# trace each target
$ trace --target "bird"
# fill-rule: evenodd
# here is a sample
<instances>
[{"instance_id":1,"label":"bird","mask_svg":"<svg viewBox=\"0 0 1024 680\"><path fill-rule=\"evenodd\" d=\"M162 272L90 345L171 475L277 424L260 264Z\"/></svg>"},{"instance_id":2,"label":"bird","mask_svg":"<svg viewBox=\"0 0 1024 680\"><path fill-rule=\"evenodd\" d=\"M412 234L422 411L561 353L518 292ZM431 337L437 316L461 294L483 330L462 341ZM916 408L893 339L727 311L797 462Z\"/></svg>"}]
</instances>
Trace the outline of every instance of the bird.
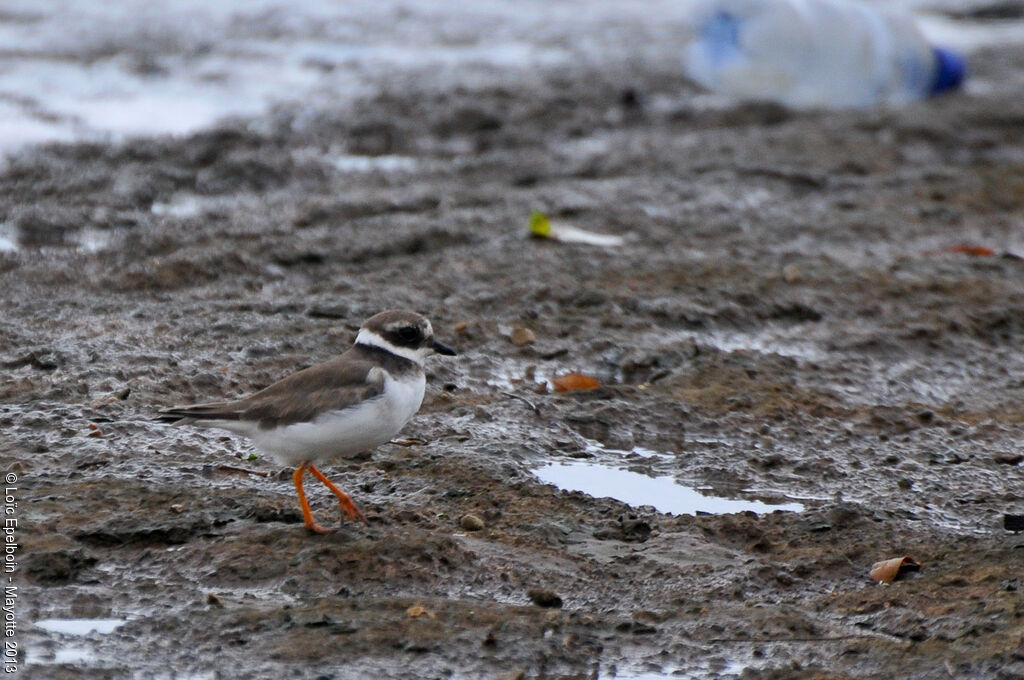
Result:
<instances>
[{"instance_id":1,"label":"bird","mask_svg":"<svg viewBox=\"0 0 1024 680\"><path fill-rule=\"evenodd\" d=\"M285 465L294 466L293 481L307 530L318 535L332 532L315 522L303 487L303 478L308 471L337 497L343 516L366 523L365 517L349 496L326 477L314 464L324 461L353 456L392 440L420 409L425 389L424 361L433 354L455 356L457 351L435 339L431 321L416 312L389 309L364 320L350 349L330 360L298 371L249 396L230 401L171 407L157 412L160 421L226 430L247 437L257 449Z\"/></svg>"}]
</instances>

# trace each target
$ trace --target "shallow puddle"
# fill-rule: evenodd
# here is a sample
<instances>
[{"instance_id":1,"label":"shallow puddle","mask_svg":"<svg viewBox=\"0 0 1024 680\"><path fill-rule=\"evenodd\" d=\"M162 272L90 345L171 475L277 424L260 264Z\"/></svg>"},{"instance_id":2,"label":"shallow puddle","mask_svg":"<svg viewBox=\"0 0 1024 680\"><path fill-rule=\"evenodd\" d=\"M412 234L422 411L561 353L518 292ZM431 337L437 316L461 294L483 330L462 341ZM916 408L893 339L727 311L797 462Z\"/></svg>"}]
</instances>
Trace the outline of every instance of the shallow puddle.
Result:
<instances>
[{"instance_id":1,"label":"shallow puddle","mask_svg":"<svg viewBox=\"0 0 1024 680\"><path fill-rule=\"evenodd\" d=\"M64 636L73 637L83 637L94 633L102 635L109 634L128 621L126 619L118 618L94 619L53 618L39 620L34 623L35 627L61 636L47 641L48 651L33 648L26 657L26 665L49 665L92 666L100 660L95 651L76 640L67 644L60 644L67 641Z\"/></svg>"},{"instance_id":2,"label":"shallow puddle","mask_svg":"<svg viewBox=\"0 0 1024 680\"><path fill-rule=\"evenodd\" d=\"M45 619L35 622L35 626L44 630L68 635L83 636L95 632L102 634L109 634L128 620L119 618L97 619L55 619Z\"/></svg>"},{"instance_id":3,"label":"shallow puddle","mask_svg":"<svg viewBox=\"0 0 1024 680\"><path fill-rule=\"evenodd\" d=\"M6 223L0 223L0 252L16 252L19 248L17 241L17 235L12 227Z\"/></svg>"},{"instance_id":4,"label":"shallow puddle","mask_svg":"<svg viewBox=\"0 0 1024 680\"><path fill-rule=\"evenodd\" d=\"M717 331L702 335L690 334L697 342L705 342L724 352L756 352L764 354L772 354L807 361L825 361L828 357L828 353L820 348L813 340L813 334L817 329L811 324L798 324L793 326L769 326L759 331L747 333L735 331Z\"/></svg>"},{"instance_id":5,"label":"shallow puddle","mask_svg":"<svg viewBox=\"0 0 1024 680\"><path fill-rule=\"evenodd\" d=\"M48 247L68 248L78 252L87 254L99 252L107 247L111 240L111 232L104 230L87 228L61 234L39 236L30 234L26 246L25 239L15 227L8 223L1 223L0 228L0 253L15 253L35 248Z\"/></svg>"},{"instance_id":6,"label":"shallow puddle","mask_svg":"<svg viewBox=\"0 0 1024 680\"><path fill-rule=\"evenodd\" d=\"M416 170L418 165L417 159L408 156L388 155L377 156L355 155L335 155L327 157L327 161L340 172L361 173L379 172L386 173L409 172Z\"/></svg>"},{"instance_id":7,"label":"shallow puddle","mask_svg":"<svg viewBox=\"0 0 1024 680\"><path fill-rule=\"evenodd\" d=\"M610 497L632 506L652 506L660 512L675 514L726 514L750 511L757 513L768 513L778 510L802 513L804 506L800 503L769 504L761 501L726 498L706 495L700 490L678 484L672 476L653 477L643 474L589 462L572 461L552 463L533 471L541 481L565 490L582 492L594 497Z\"/></svg>"},{"instance_id":8,"label":"shallow puddle","mask_svg":"<svg viewBox=\"0 0 1024 680\"><path fill-rule=\"evenodd\" d=\"M597 675L598 680L708 680L722 678L730 678L740 676L748 666L736 660L731 660L719 665L701 665L695 668L677 668L671 671L667 668L660 670L642 670L632 671L628 669L618 669L609 674L601 673Z\"/></svg>"}]
</instances>

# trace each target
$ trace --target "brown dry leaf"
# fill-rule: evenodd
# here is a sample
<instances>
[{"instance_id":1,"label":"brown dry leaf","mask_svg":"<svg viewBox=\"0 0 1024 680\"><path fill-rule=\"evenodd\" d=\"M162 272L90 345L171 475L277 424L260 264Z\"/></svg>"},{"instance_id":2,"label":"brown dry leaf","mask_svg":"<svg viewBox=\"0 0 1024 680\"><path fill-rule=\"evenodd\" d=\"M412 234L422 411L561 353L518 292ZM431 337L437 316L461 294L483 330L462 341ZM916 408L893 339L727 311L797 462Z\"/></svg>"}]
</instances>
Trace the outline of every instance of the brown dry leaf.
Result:
<instances>
[{"instance_id":1,"label":"brown dry leaf","mask_svg":"<svg viewBox=\"0 0 1024 680\"><path fill-rule=\"evenodd\" d=\"M960 244L949 247L949 252L981 257L991 257L996 255L996 252L992 249L987 247L970 244Z\"/></svg>"},{"instance_id":2,"label":"brown dry leaf","mask_svg":"<svg viewBox=\"0 0 1024 680\"><path fill-rule=\"evenodd\" d=\"M411 618L420 618L424 616L432 619L435 618L435 614L421 605L411 605L406 611L406 615Z\"/></svg>"},{"instance_id":3,"label":"brown dry leaf","mask_svg":"<svg viewBox=\"0 0 1024 680\"><path fill-rule=\"evenodd\" d=\"M570 373L551 379L555 392L563 392L593 389L599 387L601 384L597 379L580 373Z\"/></svg>"},{"instance_id":4,"label":"brown dry leaf","mask_svg":"<svg viewBox=\"0 0 1024 680\"><path fill-rule=\"evenodd\" d=\"M892 583L901 573L908 571L916 571L920 569L920 564L913 558L909 556L898 557L878 562L873 565L870 574L871 578L877 582L884 584Z\"/></svg>"}]
</instances>

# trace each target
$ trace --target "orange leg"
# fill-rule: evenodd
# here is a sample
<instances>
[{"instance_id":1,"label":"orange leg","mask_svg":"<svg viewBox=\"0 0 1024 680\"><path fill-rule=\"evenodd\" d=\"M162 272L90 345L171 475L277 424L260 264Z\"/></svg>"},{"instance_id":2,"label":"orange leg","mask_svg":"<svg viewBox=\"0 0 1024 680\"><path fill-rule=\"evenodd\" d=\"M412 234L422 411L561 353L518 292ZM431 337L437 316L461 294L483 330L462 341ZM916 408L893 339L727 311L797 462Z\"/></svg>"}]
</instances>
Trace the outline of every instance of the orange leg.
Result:
<instances>
[{"instance_id":1,"label":"orange leg","mask_svg":"<svg viewBox=\"0 0 1024 680\"><path fill-rule=\"evenodd\" d=\"M307 464L309 469L312 474L330 489L338 499L341 509L347 514L349 519L354 520L358 519L366 525L367 521L362 513L347 494L340 489L327 478L324 474L311 464Z\"/></svg>"},{"instance_id":2,"label":"orange leg","mask_svg":"<svg viewBox=\"0 0 1024 680\"><path fill-rule=\"evenodd\" d=\"M324 528L315 523L310 507L303 488L303 477L307 468L311 468L315 470L309 462L305 462L297 468L293 474L293 481L296 489L304 519L305 528L311 532L319 534L325 534L330 533L330 530ZM319 471L314 472L319 475Z\"/></svg>"}]
</instances>

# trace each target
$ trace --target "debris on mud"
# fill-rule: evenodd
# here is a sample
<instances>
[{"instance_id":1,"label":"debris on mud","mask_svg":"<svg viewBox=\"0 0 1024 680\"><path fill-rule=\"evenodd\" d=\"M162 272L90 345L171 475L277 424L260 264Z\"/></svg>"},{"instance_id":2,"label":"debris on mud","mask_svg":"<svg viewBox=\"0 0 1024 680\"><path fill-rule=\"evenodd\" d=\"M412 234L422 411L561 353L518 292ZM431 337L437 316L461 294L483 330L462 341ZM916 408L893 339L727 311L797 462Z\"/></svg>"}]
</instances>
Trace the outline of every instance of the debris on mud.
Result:
<instances>
[{"instance_id":1,"label":"debris on mud","mask_svg":"<svg viewBox=\"0 0 1024 680\"><path fill-rule=\"evenodd\" d=\"M993 244L993 251L1024 252L1024 102L1017 92L971 92L897 110L828 114L709 102L672 69L653 63L581 63L512 78L390 81L341 110L297 105L188 136L43 146L14 156L0 172L0 212L13 237L0 254L0 419L3 468L19 481L19 659L29 677L162 677L168 673L249 677L651 678L961 677L992 680L1023 675L1019 536L1024 487L1019 456L1024 422L1024 267L1019 259L950 251L958 244ZM289 475L230 435L169 427L151 418L163 406L235 397L345 350L365 317L394 306L424 311L459 350L458 361L429 367L425 404L398 441L324 471L358 496L369 524L348 523L327 537L303 532ZM534 471L575 460L720 498L760 503L754 511L659 512L659 497L626 503L613 490L598 497L540 482ZM521 230L523 205L538 205L597 233L630 235L615 249L533 239ZM929 568L882 589L864 577L879 556L913 554ZM1009 82L1024 69L1024 50L979 53L975 78ZM120 626L75 636L35 625L47 619L118 619ZM546 384L571 373L601 385L555 394ZM315 510L335 509L330 497L313 492Z\"/></svg>"}]
</instances>

